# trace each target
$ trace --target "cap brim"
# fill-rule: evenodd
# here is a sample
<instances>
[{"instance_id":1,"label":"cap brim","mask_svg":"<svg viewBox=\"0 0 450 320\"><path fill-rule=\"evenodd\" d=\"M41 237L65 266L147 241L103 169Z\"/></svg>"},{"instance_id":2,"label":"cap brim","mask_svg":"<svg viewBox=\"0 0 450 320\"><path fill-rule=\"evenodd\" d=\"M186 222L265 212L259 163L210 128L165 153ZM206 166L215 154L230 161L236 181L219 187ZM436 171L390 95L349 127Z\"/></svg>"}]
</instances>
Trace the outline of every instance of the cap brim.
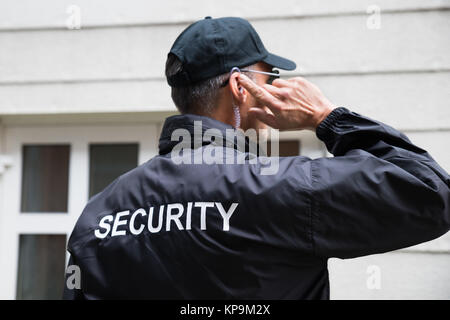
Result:
<instances>
[{"instance_id":1,"label":"cap brim","mask_svg":"<svg viewBox=\"0 0 450 320\"><path fill-rule=\"evenodd\" d=\"M274 67L285 70L292 70L296 69L296 63L290 60L274 54L270 53L268 55L263 61L268 64Z\"/></svg>"}]
</instances>

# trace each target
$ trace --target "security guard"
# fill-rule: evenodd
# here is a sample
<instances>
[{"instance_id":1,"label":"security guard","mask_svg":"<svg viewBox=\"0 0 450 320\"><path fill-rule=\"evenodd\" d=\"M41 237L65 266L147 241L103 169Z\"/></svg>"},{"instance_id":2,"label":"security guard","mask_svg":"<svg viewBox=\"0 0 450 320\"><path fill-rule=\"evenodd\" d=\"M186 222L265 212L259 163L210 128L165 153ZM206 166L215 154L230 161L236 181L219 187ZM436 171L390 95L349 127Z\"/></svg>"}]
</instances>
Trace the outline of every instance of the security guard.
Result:
<instances>
[{"instance_id":1,"label":"security guard","mask_svg":"<svg viewBox=\"0 0 450 320\"><path fill-rule=\"evenodd\" d=\"M403 134L387 125L333 104L324 97L318 88L303 78L279 79L273 68L293 70L296 63L268 52L253 27L244 18L206 18L191 25L179 35L169 53L166 65L167 80L172 89L172 97L181 114L166 119L159 142L159 155L119 177L103 191L90 199L77 222L69 241L70 265L80 269L80 286L65 286L65 299L141 298L156 299L329 299L329 283L327 261L329 257L350 258L399 249L436 238L446 233L450 227L450 177L426 151L416 146ZM257 159L273 160L249 149L250 139L244 139L244 150L237 144L239 133L230 138L229 134L268 126L282 130L312 129L335 157L314 159L302 156L281 158L272 174L263 174L263 161L250 161ZM224 162L207 161L207 155L226 158ZM242 162L228 161L240 157Z\"/></svg>"}]
</instances>

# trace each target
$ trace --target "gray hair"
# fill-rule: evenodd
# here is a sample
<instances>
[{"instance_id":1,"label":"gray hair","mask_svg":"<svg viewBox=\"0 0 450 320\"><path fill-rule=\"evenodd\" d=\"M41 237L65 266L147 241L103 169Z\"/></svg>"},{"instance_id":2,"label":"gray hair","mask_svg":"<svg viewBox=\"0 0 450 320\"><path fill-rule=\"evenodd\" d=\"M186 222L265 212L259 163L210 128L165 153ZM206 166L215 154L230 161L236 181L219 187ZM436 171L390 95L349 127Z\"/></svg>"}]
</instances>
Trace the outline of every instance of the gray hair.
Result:
<instances>
[{"instance_id":1,"label":"gray hair","mask_svg":"<svg viewBox=\"0 0 450 320\"><path fill-rule=\"evenodd\" d=\"M226 73L215 77L210 78L188 86L182 87L171 87L171 96L173 101L180 113L193 113L211 115L216 107L216 103L219 92L222 86L228 78L230 74ZM165 74L167 78L183 70L182 62L173 54L169 54L166 63Z\"/></svg>"}]
</instances>

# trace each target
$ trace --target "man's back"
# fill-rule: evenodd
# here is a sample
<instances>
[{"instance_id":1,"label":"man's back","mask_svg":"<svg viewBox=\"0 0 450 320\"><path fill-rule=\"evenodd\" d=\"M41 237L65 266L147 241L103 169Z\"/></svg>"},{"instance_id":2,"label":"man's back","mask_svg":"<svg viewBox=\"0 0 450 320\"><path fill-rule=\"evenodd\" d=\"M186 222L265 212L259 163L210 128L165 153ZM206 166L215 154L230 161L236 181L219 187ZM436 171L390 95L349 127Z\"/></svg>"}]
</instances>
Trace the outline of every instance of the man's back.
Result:
<instances>
[{"instance_id":1,"label":"man's back","mask_svg":"<svg viewBox=\"0 0 450 320\"><path fill-rule=\"evenodd\" d=\"M225 299L229 298L284 299L329 299L327 261L329 257L347 258L397 249L438 237L449 229L450 178L425 151L415 146L402 134L387 126L351 112L344 108L338 108L318 127L317 134L336 157L311 160L305 157L280 157L278 173L271 175L261 175L261 164L189 164L175 162L172 151L179 141L171 141L173 130L184 128L193 133L193 121L202 120L203 130L216 129L222 132L232 127L210 118L190 115L175 116L167 120L160 139L160 155L118 178L102 192L90 200L76 226L69 242L72 263L80 266L82 279L80 290L65 290L65 298ZM223 150L224 154L240 155L234 146L223 147L219 144L204 143L200 148L188 149L188 158L208 152Z\"/></svg>"}]
</instances>

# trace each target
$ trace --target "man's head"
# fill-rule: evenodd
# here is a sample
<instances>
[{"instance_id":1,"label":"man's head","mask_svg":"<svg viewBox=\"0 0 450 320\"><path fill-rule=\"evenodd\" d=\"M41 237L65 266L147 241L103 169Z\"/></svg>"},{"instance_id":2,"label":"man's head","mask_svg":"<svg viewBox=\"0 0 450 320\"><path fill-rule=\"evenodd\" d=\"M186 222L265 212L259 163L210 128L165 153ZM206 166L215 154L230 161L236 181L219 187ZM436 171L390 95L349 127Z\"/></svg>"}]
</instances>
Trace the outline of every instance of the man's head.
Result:
<instances>
[{"instance_id":1,"label":"man's head","mask_svg":"<svg viewBox=\"0 0 450 320\"><path fill-rule=\"evenodd\" d=\"M262 126L260 122L248 116L247 111L252 107L260 107L249 93L239 83L237 79L238 73L231 73L232 68L237 67L259 85L265 84L271 76L260 72L271 72L273 67L292 71L296 67L294 62L270 53L266 50L258 35L248 21L240 18L225 18L213 19L207 17L203 20L197 21L184 30L178 37L170 50L166 63L166 74L167 80L172 89L172 99L181 113L191 113L209 116L221 121L232 125L236 125L236 116L240 115L240 127L245 130L249 128L258 128Z\"/></svg>"}]
</instances>

